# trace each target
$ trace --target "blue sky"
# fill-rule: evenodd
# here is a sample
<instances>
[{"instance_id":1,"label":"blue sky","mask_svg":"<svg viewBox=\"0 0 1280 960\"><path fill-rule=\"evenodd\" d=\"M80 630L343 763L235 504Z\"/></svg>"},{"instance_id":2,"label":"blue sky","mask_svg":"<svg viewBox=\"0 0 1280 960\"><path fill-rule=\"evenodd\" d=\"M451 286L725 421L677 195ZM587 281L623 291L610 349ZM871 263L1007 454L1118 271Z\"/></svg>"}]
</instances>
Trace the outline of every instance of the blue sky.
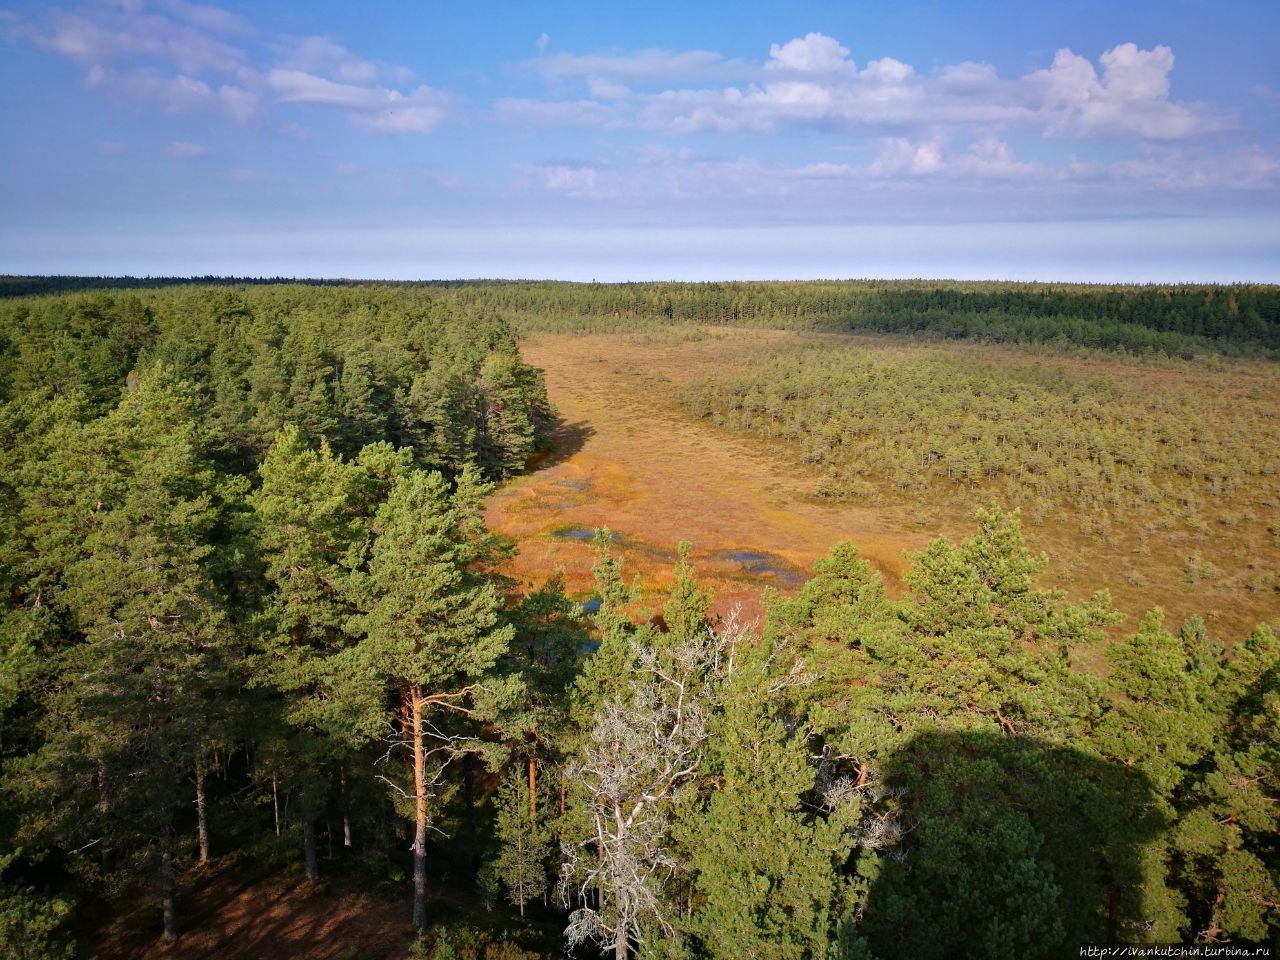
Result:
<instances>
[{"instance_id":1,"label":"blue sky","mask_svg":"<svg viewBox=\"0 0 1280 960\"><path fill-rule=\"evenodd\" d=\"M1280 281L1280 4L1271 0L852 2L451 3L403 0L193 3L186 0L84 0L66 3L0 2L0 273L342 276L377 278L533 277L584 280L932 277L1142 282L1190 280Z\"/></svg>"}]
</instances>

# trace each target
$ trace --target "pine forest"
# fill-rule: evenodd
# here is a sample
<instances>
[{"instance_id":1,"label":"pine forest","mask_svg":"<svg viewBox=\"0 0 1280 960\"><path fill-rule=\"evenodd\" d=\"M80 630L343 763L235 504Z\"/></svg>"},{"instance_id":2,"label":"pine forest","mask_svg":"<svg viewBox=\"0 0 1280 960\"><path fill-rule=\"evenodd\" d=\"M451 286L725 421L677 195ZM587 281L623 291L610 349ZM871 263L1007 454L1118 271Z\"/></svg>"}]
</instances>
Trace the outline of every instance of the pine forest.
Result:
<instances>
[{"instance_id":1,"label":"pine forest","mask_svg":"<svg viewBox=\"0 0 1280 960\"><path fill-rule=\"evenodd\" d=\"M1098 285L901 281L615 284L494 281L409 283L6 277L0 293L0 955L22 959L180 956L510 960L559 957L859 960L1075 957L1085 944L1280 945L1280 288L1263 285Z\"/></svg>"}]
</instances>

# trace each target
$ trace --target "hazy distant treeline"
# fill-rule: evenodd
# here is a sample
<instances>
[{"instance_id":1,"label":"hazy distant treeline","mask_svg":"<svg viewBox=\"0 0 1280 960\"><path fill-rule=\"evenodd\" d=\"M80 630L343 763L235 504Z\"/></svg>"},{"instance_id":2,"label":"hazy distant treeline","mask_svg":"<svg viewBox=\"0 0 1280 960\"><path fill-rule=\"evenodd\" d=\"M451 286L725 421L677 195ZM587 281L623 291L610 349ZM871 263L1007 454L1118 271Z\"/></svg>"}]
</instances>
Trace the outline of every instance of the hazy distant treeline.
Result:
<instances>
[{"instance_id":1,"label":"hazy distant treeline","mask_svg":"<svg viewBox=\"0 0 1280 960\"><path fill-rule=\"evenodd\" d=\"M1273 355L1280 350L1280 287L1263 285L1172 285L1121 286L927 281L818 281L808 282L665 284L476 283L452 286L446 294L462 303L509 313L536 327L598 326L600 319L824 330L905 333L936 339L970 339L992 342L1065 344L1146 354L1184 355L1210 353Z\"/></svg>"},{"instance_id":2,"label":"hazy distant treeline","mask_svg":"<svg viewBox=\"0 0 1280 960\"><path fill-rule=\"evenodd\" d=\"M197 282L229 286L297 284L335 286L420 288L469 308L507 313L521 325L537 328L580 329L619 324L681 323L903 333L935 339L969 339L990 342L1072 345L1142 354L1182 355L1215 353L1272 357L1280 352L1280 286L1256 284L1105 285L907 280L903 281L850 281L590 284L546 281L447 281L388 283L336 280L247 279L204 277ZM0 297L107 288L153 288L189 282L175 278L0 277Z\"/></svg>"}]
</instances>

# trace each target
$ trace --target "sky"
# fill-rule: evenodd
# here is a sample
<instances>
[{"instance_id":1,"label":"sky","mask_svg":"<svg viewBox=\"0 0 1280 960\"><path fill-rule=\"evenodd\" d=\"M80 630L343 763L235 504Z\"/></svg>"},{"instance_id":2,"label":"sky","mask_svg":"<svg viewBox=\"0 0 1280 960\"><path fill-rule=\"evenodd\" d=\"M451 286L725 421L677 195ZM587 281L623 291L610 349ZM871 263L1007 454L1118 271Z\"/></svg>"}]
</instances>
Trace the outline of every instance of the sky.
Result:
<instances>
[{"instance_id":1,"label":"sky","mask_svg":"<svg viewBox=\"0 0 1280 960\"><path fill-rule=\"evenodd\" d=\"M0 1L0 274L343 277L377 279L515 278L616 281L903 277L1114 282L1280 282L1280 3L1275 0L870 0L571 2L402 0L195 3L184 0Z\"/></svg>"}]
</instances>

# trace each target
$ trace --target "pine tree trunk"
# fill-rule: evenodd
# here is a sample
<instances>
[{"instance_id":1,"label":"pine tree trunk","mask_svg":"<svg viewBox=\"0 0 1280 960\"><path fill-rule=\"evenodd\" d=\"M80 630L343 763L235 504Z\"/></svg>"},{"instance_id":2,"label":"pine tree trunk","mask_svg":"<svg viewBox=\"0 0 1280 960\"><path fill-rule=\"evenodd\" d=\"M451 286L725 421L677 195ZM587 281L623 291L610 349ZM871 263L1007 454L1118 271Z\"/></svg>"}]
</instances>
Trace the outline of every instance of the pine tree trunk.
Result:
<instances>
[{"instance_id":1,"label":"pine tree trunk","mask_svg":"<svg viewBox=\"0 0 1280 960\"><path fill-rule=\"evenodd\" d=\"M350 849L353 845L349 814L349 808L347 794L347 786L345 776L345 769L341 764L339 768L342 811L343 835L343 847Z\"/></svg>"},{"instance_id":2,"label":"pine tree trunk","mask_svg":"<svg viewBox=\"0 0 1280 960\"><path fill-rule=\"evenodd\" d=\"M412 922L415 929L424 930L426 925L426 874L427 800L425 788L425 742L421 712L424 704L420 688L415 686L410 690L412 718L414 776L415 782L415 836L413 848L414 860L414 892Z\"/></svg>"},{"instance_id":3,"label":"pine tree trunk","mask_svg":"<svg viewBox=\"0 0 1280 960\"><path fill-rule=\"evenodd\" d=\"M531 746L527 759L527 771L529 795L529 818L531 823L536 823L536 761L533 749Z\"/></svg>"},{"instance_id":4,"label":"pine tree trunk","mask_svg":"<svg viewBox=\"0 0 1280 960\"><path fill-rule=\"evenodd\" d=\"M199 751L197 751L195 767L195 775L199 860L203 865L211 860L208 821L207 817L204 763Z\"/></svg>"},{"instance_id":5,"label":"pine tree trunk","mask_svg":"<svg viewBox=\"0 0 1280 960\"><path fill-rule=\"evenodd\" d=\"M109 795L107 789L107 777L105 765L99 760L98 767L98 778L99 800L97 806L98 813L105 821L109 811ZM102 870L105 875L113 870L113 848L110 837L106 836L102 841L100 852Z\"/></svg>"},{"instance_id":6,"label":"pine tree trunk","mask_svg":"<svg viewBox=\"0 0 1280 960\"><path fill-rule=\"evenodd\" d=\"M171 944L177 941L179 935L177 913L175 885L175 869L171 853L167 849L162 853L160 871L160 887L163 917L163 939L166 944Z\"/></svg>"},{"instance_id":7,"label":"pine tree trunk","mask_svg":"<svg viewBox=\"0 0 1280 960\"><path fill-rule=\"evenodd\" d=\"M314 824L305 808L304 804L303 836L304 842L304 854L306 874L308 880L315 882L320 881L320 873L318 863L318 850Z\"/></svg>"},{"instance_id":8,"label":"pine tree trunk","mask_svg":"<svg viewBox=\"0 0 1280 960\"><path fill-rule=\"evenodd\" d=\"M272 777L272 793L275 833L276 837L279 838L281 833L280 816L278 793L278 783L277 778L274 774Z\"/></svg>"},{"instance_id":9,"label":"pine tree trunk","mask_svg":"<svg viewBox=\"0 0 1280 960\"><path fill-rule=\"evenodd\" d=\"M626 929L621 909L620 908L618 921L620 929L619 929L615 944L615 960L627 960L628 954L628 939Z\"/></svg>"}]
</instances>

